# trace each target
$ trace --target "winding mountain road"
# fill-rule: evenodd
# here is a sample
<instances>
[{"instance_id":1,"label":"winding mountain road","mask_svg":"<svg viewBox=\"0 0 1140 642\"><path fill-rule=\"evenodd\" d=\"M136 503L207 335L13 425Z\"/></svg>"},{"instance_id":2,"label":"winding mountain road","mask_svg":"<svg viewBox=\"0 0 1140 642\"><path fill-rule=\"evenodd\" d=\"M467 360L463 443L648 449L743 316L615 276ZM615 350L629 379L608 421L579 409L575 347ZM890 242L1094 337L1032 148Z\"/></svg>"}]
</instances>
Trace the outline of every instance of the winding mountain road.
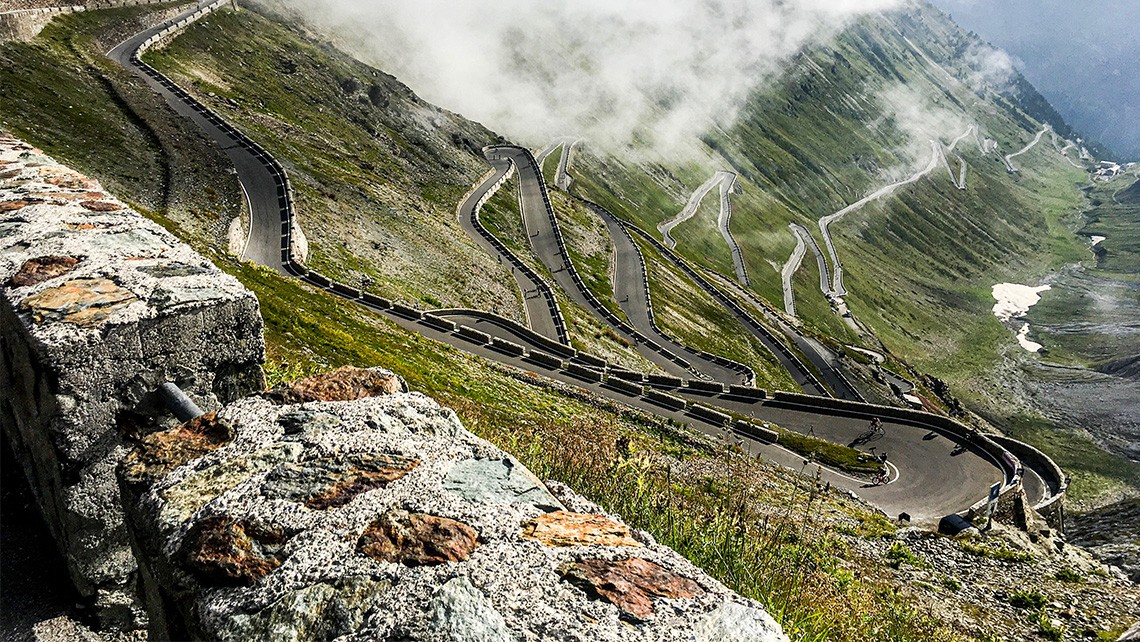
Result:
<instances>
[{"instance_id":1,"label":"winding mountain road","mask_svg":"<svg viewBox=\"0 0 1140 642\"><path fill-rule=\"evenodd\" d=\"M725 434L725 425L693 411L668 408L637 391L596 380L602 376L586 368L571 369L565 362L543 354L543 347L559 346L553 340L529 341L530 331L521 328L509 336L529 344L523 345L484 340L485 335L465 331L438 316L424 314L328 280L295 261L290 250L290 235L294 221L292 193L284 169L272 156L137 57L143 44L153 35L190 16L201 16L196 7L165 24L140 33L114 49L110 56L141 77L178 112L198 124L206 135L224 148L233 161L248 198L253 222L247 257L376 312L405 329L480 356L594 392L620 403L678 420L717 437ZM707 404L798 431L881 452L887 449L897 472L891 483L877 487L826 468L820 470L821 480L854 491L889 514L908 512L918 522L929 523L946 513L962 511L984 495L989 484L1000 480L1012 489L1018 482L1016 460L980 436L967 446L930 427L936 421L917 414L910 420L883 420L885 429L879 441L858 443L872 417L888 410L864 404L847 405L843 411L833 410L810 397L775 399L743 399L730 393L699 393L686 387L678 392ZM754 439L748 431L735 433L748 451L785 466L810 472L816 466L776 444ZM498 186L511 161L517 164L521 183L530 182L529 171L507 155L489 154L494 169L461 205L477 209L482 197ZM484 332L511 325L510 320L485 323ZM209 8L228 4L228 0L213 0L201 6ZM483 319L477 314L470 319L473 324Z\"/></svg>"},{"instance_id":2,"label":"winding mountain road","mask_svg":"<svg viewBox=\"0 0 1140 642\"><path fill-rule=\"evenodd\" d=\"M834 297L841 297L848 294L843 285L843 267L838 258L835 246L829 231L830 225L852 212L859 209L868 203L889 195L902 187L913 183L934 171L938 164L941 153L940 145L936 140L931 140L932 155L930 160L924 168L905 180L885 186L856 202L833 214L821 218L818 224L830 257L833 268L833 276L829 294Z\"/></svg>"},{"instance_id":3,"label":"winding mountain road","mask_svg":"<svg viewBox=\"0 0 1140 642\"><path fill-rule=\"evenodd\" d=\"M822 293L826 294L830 293L830 277L828 264L819 246L808 230L798 223L790 223L789 227L797 240L797 245L792 256L784 266L781 272L784 296L785 310L790 316L796 316L795 307L794 290L792 281L794 274L799 268L802 263L803 255L796 257L801 245L811 249L816 259L819 277L819 286Z\"/></svg>"},{"instance_id":4,"label":"winding mountain road","mask_svg":"<svg viewBox=\"0 0 1140 642\"><path fill-rule=\"evenodd\" d=\"M718 217L718 227L731 253L738 282L747 287L751 286L740 247L731 233L730 226L732 213L731 194L737 183L736 175L732 174L732 180L722 180L720 184L720 211Z\"/></svg>"},{"instance_id":5,"label":"winding mountain road","mask_svg":"<svg viewBox=\"0 0 1140 642\"><path fill-rule=\"evenodd\" d=\"M657 229L661 233L663 241L668 248L675 249L677 244L671 235L671 231L677 226L695 216L703 199L712 189L725 181L735 181L735 174L724 171L717 171L693 192L684 208L673 218L658 225Z\"/></svg>"},{"instance_id":6,"label":"winding mountain road","mask_svg":"<svg viewBox=\"0 0 1140 642\"><path fill-rule=\"evenodd\" d=\"M786 313L795 318L796 314L794 291L792 281L793 275L800 267L807 250L807 244L802 236L793 224L789 224L797 243L789 259L784 265L781 272L784 308Z\"/></svg>"},{"instance_id":7,"label":"winding mountain road","mask_svg":"<svg viewBox=\"0 0 1140 642\"><path fill-rule=\"evenodd\" d=\"M514 167L513 161L487 149L485 155L494 168L493 173L466 196L459 206L457 215L461 227L476 244L509 268L522 294L528 325L532 329L545 336L565 344L569 344L569 333L552 290L544 280L500 242L481 224L478 214L482 204L494 194Z\"/></svg>"},{"instance_id":8,"label":"winding mountain road","mask_svg":"<svg viewBox=\"0 0 1140 642\"><path fill-rule=\"evenodd\" d=\"M1019 171L1012 163L1013 159L1028 152L1036 146L1041 140L1045 133L1052 131L1052 129L1049 125L1045 125L1043 129L1037 133L1036 137L1021 150L1005 156L1004 159L1008 172L1012 174Z\"/></svg>"}]
</instances>

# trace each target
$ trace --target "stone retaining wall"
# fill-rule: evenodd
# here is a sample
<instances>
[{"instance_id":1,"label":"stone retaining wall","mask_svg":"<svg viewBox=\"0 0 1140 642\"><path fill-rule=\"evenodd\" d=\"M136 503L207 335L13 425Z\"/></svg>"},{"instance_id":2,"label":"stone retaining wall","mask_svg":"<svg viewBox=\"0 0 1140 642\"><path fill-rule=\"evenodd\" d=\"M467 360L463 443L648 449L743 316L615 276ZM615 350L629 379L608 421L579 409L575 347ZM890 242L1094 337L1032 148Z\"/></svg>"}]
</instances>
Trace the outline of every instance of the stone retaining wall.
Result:
<instances>
[{"instance_id":1,"label":"stone retaining wall","mask_svg":"<svg viewBox=\"0 0 1140 642\"><path fill-rule=\"evenodd\" d=\"M453 413L421 394L396 392L398 384L366 390L349 382L359 377L390 378L384 371L346 369L294 384L319 395L294 395L288 391L248 398L200 420L155 436L130 455L119 471L125 497L131 497L131 529L139 548L154 639L280 639L533 640L787 640L759 604L738 596L679 556L559 484L541 482L508 454L466 431Z\"/></svg>"},{"instance_id":2,"label":"stone retaining wall","mask_svg":"<svg viewBox=\"0 0 1140 642\"><path fill-rule=\"evenodd\" d=\"M88 0L7 0L0 4L0 42L13 41L29 41L36 37L49 22L57 16L62 14L109 8L157 4L170 0Z\"/></svg>"},{"instance_id":3,"label":"stone retaining wall","mask_svg":"<svg viewBox=\"0 0 1140 642\"><path fill-rule=\"evenodd\" d=\"M156 387L162 382L174 381L202 408L212 409L264 387L260 364L265 353L257 298L165 230L105 193L97 182L60 165L20 141L0 136L0 335L0 425L21 462L53 536L68 561L71 578L82 596L94 604L102 625L127 629L142 625L145 619L134 599L135 565L125 533L114 469L132 439L174 421L157 400Z\"/></svg>"}]
</instances>

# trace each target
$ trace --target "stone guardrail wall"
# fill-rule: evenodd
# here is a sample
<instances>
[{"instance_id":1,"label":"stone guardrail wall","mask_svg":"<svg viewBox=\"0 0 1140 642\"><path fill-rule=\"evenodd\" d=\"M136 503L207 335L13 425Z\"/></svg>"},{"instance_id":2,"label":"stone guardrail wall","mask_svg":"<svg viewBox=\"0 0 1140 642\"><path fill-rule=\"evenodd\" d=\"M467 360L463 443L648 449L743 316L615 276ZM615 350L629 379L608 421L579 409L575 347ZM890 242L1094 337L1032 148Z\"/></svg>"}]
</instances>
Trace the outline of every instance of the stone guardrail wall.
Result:
<instances>
[{"instance_id":1,"label":"stone guardrail wall","mask_svg":"<svg viewBox=\"0 0 1140 642\"><path fill-rule=\"evenodd\" d=\"M998 435L992 438L1035 471L1045 472L1044 482L1050 487L1050 495L1032 507L1042 515L1050 525L1063 533L1065 529L1065 521L1064 500L1070 480L1058 465L1047 455L1033 446L1012 438Z\"/></svg>"},{"instance_id":2,"label":"stone guardrail wall","mask_svg":"<svg viewBox=\"0 0 1140 642\"><path fill-rule=\"evenodd\" d=\"M603 640L787 641L779 627L757 602L740 597L672 551L559 484L542 482L510 455L466 431L452 411L417 393L405 393L390 372L346 368L237 402L219 411L150 438L130 454L119 470L124 497L130 498L130 525L139 549L153 639L398 639L476 641L538 639Z\"/></svg>"},{"instance_id":3,"label":"stone guardrail wall","mask_svg":"<svg viewBox=\"0 0 1140 642\"><path fill-rule=\"evenodd\" d=\"M36 37L51 20L60 15L91 10L158 4L170 0L107 0L91 1L73 0L69 2L61 0L7 0L0 4L0 42L11 41L29 41Z\"/></svg>"},{"instance_id":4,"label":"stone guardrail wall","mask_svg":"<svg viewBox=\"0 0 1140 642\"><path fill-rule=\"evenodd\" d=\"M97 182L60 165L18 140L0 137L0 282L4 294L1 309L0 425L22 465L54 540L66 558L71 579L104 626L125 629L140 627L145 619L135 597L136 568L125 530L114 468L137 436L166 426L174 419L158 401L157 386L174 381L202 408L213 409L263 387L262 363L264 348L258 304L255 296L162 228L107 194Z\"/></svg>"}]
</instances>

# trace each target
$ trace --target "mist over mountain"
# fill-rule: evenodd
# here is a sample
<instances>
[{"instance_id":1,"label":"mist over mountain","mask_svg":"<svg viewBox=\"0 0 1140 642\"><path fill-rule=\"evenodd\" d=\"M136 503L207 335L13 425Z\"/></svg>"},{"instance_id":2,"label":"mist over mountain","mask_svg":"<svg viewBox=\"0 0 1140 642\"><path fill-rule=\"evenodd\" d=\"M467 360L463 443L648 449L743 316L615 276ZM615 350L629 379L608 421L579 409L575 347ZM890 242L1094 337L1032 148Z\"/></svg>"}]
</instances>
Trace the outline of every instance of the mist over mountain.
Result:
<instances>
[{"instance_id":1,"label":"mist over mountain","mask_svg":"<svg viewBox=\"0 0 1140 642\"><path fill-rule=\"evenodd\" d=\"M1075 129L1110 148L1122 161L1140 158L1140 42L1135 27L1140 23L1140 3L1135 0L1101 4L1080 3L1067 0L932 0L934 4L951 14L955 21L1013 55L1021 72Z\"/></svg>"},{"instance_id":2,"label":"mist over mountain","mask_svg":"<svg viewBox=\"0 0 1140 642\"><path fill-rule=\"evenodd\" d=\"M408 83L427 100L444 105L518 140L540 140L560 134L577 134L606 145L648 144L659 150L689 144L713 125L729 126L750 91L780 69L780 62L807 44L829 38L858 16L899 6L901 0L815 0L796 2L733 0L712 3L687 0L667 5L641 0L532 3L516 0L493 3L455 3L433 0L409 4L390 0L345 1L280 0L281 4L301 12L309 22L336 33L349 46Z\"/></svg>"}]
</instances>

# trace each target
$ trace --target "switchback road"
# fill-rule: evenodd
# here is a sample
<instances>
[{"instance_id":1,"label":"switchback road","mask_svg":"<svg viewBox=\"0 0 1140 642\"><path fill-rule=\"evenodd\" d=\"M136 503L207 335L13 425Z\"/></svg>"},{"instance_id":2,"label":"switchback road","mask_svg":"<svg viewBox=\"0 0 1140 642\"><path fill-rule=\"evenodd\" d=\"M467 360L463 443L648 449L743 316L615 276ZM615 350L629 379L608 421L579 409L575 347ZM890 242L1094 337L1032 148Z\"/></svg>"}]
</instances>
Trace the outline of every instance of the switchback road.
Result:
<instances>
[{"instance_id":1,"label":"switchback road","mask_svg":"<svg viewBox=\"0 0 1140 642\"><path fill-rule=\"evenodd\" d=\"M689 403L683 409L653 400L641 385L623 384L604 375L613 369L607 365L594 369L550 356L542 347L573 351L549 339L521 344L494 338L470 328L466 330L443 318L404 307L346 285L335 283L295 262L289 250L289 236L293 219L291 193L284 170L271 156L239 132L140 61L136 56L150 29L117 48L116 60L148 77L148 83L182 114L199 124L205 133L223 147L240 146L247 153L230 156L243 164L238 174L247 192L254 221L248 257L262 256L266 265L294 274L308 283L375 311L403 328L488 359L582 388L623 404L682 421L712 435L734 435L747 450L786 466L810 472L815 466L779 446L754 436L754 431L735 432L725 422ZM831 470L821 469L821 479L837 486L850 489L890 514L904 511L927 523L948 512L962 511L984 495L991 482L1003 481L1012 488L1020 469L1014 457L982 436L972 436L970 446L960 444L945 431L931 427L945 420L914 413L908 420L883 420L885 429L876 442L861 441L871 417L898 411L862 404L835 406L813 397L757 399L753 393L743 399L725 390L710 393L670 384L679 394L763 422L774 422L790 430L823 436L868 450L887 450L898 473L890 484L875 487ZM501 163L478 189L491 190L500 178ZM251 161L261 163L274 187L257 182L266 178ZM525 340L530 330L521 329L510 336ZM474 324L483 320L477 314L469 319ZM489 322L485 327L489 332L499 325Z\"/></svg>"}]
</instances>

